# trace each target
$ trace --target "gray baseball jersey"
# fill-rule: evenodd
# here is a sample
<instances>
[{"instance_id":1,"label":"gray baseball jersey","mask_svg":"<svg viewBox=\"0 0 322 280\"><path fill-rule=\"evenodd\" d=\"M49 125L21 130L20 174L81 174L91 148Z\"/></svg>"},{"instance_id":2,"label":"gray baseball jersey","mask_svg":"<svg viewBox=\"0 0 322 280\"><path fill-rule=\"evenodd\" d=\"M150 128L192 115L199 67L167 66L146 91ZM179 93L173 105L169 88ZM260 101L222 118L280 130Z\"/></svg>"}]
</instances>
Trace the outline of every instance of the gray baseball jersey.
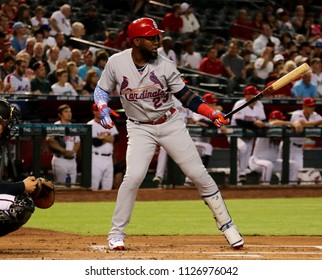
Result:
<instances>
[{"instance_id":1,"label":"gray baseball jersey","mask_svg":"<svg viewBox=\"0 0 322 280\"><path fill-rule=\"evenodd\" d=\"M173 62L164 57L159 55L157 59L147 65L141 75L138 71L131 57L131 48L120 53L111 56L103 72L98 84L102 89L110 93L116 88L117 91L120 95L120 99L126 114L131 119L143 122L153 121L163 116L170 108L175 106L172 97L172 93L179 92L185 85L180 75Z\"/></svg>"}]
</instances>

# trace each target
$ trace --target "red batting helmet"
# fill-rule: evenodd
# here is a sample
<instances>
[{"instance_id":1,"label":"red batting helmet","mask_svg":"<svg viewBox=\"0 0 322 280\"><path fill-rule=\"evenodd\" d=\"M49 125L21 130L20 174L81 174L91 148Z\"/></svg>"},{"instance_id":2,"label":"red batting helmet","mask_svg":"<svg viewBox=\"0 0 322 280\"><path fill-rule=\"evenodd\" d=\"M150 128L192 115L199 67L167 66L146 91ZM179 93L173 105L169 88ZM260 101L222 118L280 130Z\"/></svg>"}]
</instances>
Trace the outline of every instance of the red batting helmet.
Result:
<instances>
[{"instance_id":1,"label":"red batting helmet","mask_svg":"<svg viewBox=\"0 0 322 280\"><path fill-rule=\"evenodd\" d=\"M158 27L156 23L153 19L144 17L133 21L128 27L127 33L129 38L129 40L132 44L132 40L136 37L145 37L159 35L159 34L165 32L162 30L158 29Z\"/></svg>"}]
</instances>

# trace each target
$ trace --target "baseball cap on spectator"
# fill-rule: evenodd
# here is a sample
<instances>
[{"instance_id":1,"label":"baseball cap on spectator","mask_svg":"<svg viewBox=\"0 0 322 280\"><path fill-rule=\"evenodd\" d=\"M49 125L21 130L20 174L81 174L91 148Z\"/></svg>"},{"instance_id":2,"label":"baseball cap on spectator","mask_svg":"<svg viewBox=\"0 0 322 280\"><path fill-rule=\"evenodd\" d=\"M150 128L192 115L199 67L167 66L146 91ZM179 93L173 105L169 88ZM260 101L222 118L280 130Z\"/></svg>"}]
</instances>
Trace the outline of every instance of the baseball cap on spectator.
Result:
<instances>
[{"instance_id":1,"label":"baseball cap on spectator","mask_svg":"<svg viewBox=\"0 0 322 280\"><path fill-rule=\"evenodd\" d=\"M302 102L302 105L308 107L314 107L316 106L316 102L313 98L309 97L305 98L304 98Z\"/></svg>"},{"instance_id":2,"label":"baseball cap on spectator","mask_svg":"<svg viewBox=\"0 0 322 280\"><path fill-rule=\"evenodd\" d=\"M304 63L308 60L308 58L301 55L297 55L294 59L294 63L295 62L297 66L299 66Z\"/></svg>"},{"instance_id":3,"label":"baseball cap on spectator","mask_svg":"<svg viewBox=\"0 0 322 280\"><path fill-rule=\"evenodd\" d=\"M22 22L18 21L19 22L14 23L13 27L12 27L14 31L15 31L20 28L25 26Z\"/></svg>"},{"instance_id":4,"label":"baseball cap on spectator","mask_svg":"<svg viewBox=\"0 0 322 280\"><path fill-rule=\"evenodd\" d=\"M255 95L259 93L260 91L254 86L248 86L244 89L244 93L245 97L247 95Z\"/></svg>"},{"instance_id":5,"label":"baseball cap on spectator","mask_svg":"<svg viewBox=\"0 0 322 280\"><path fill-rule=\"evenodd\" d=\"M207 93L203 95L202 99L207 103L217 103L218 101L218 100L214 94L210 93Z\"/></svg>"},{"instance_id":6,"label":"baseball cap on spectator","mask_svg":"<svg viewBox=\"0 0 322 280\"><path fill-rule=\"evenodd\" d=\"M281 111L277 110L272 111L269 115L269 119L272 120L282 120L286 119L286 118Z\"/></svg>"},{"instance_id":7,"label":"baseball cap on spectator","mask_svg":"<svg viewBox=\"0 0 322 280\"><path fill-rule=\"evenodd\" d=\"M281 54L276 54L273 58L273 62L275 63L280 61L284 61L284 56Z\"/></svg>"},{"instance_id":8,"label":"baseball cap on spectator","mask_svg":"<svg viewBox=\"0 0 322 280\"><path fill-rule=\"evenodd\" d=\"M318 40L315 45L315 47L322 47L322 40Z\"/></svg>"},{"instance_id":9,"label":"baseball cap on spectator","mask_svg":"<svg viewBox=\"0 0 322 280\"><path fill-rule=\"evenodd\" d=\"M37 61L37 62L34 63L31 68L32 68L33 71L35 71L41 68L42 67L44 67L44 63L42 62Z\"/></svg>"},{"instance_id":10,"label":"baseball cap on spectator","mask_svg":"<svg viewBox=\"0 0 322 280\"><path fill-rule=\"evenodd\" d=\"M188 3L184 2L180 5L181 11L182 12L184 12L188 10L190 6Z\"/></svg>"},{"instance_id":11,"label":"baseball cap on spectator","mask_svg":"<svg viewBox=\"0 0 322 280\"><path fill-rule=\"evenodd\" d=\"M96 103L93 103L92 107L92 111L98 111L98 107Z\"/></svg>"},{"instance_id":12,"label":"baseball cap on spectator","mask_svg":"<svg viewBox=\"0 0 322 280\"><path fill-rule=\"evenodd\" d=\"M39 27L39 30L42 30L40 31L45 30L50 31L51 29L50 25L48 24L43 24Z\"/></svg>"}]
</instances>

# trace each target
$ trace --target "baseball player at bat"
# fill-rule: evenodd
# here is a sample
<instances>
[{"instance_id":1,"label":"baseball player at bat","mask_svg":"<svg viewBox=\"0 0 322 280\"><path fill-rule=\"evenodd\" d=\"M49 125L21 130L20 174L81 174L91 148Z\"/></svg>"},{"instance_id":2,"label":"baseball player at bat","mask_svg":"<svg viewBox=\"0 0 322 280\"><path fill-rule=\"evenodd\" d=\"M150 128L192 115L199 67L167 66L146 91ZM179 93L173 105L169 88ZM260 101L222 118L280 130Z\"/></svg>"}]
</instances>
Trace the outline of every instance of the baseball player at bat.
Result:
<instances>
[{"instance_id":1,"label":"baseball player at bat","mask_svg":"<svg viewBox=\"0 0 322 280\"><path fill-rule=\"evenodd\" d=\"M179 72L173 62L158 54L160 35L164 31L159 29L154 20L150 18L141 18L132 22L128 28L128 35L132 48L125 50L110 57L94 92L94 99L100 111L101 124L107 128L113 127L114 124L110 117L110 110L108 106L108 96L115 89L119 92L121 101L127 117L128 144L126 157L127 169L118 193L116 204L112 220L112 227L109 233L108 240L109 248L113 250L125 250L125 228L130 221L138 189L144 179L157 145L163 146L165 150L197 187L201 196L215 218L218 229L222 231L228 242L233 248L237 249L243 246L244 241L230 215L216 183L208 173L202 162L197 150L181 117L173 102L172 95L179 99L184 106L209 118L219 126L230 122L224 118L222 113L211 108L196 94L191 91L184 83Z\"/></svg>"}]
</instances>

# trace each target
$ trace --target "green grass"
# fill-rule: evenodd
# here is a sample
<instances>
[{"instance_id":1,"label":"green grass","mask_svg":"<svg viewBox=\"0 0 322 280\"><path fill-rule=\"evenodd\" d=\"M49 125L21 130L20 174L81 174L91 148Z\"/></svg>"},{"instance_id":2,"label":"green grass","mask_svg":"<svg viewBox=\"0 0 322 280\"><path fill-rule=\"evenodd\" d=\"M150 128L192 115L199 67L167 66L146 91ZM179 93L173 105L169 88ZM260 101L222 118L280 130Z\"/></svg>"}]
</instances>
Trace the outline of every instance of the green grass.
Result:
<instances>
[{"instance_id":1,"label":"green grass","mask_svg":"<svg viewBox=\"0 0 322 280\"><path fill-rule=\"evenodd\" d=\"M288 198L286 199L245 199L227 200L226 203L231 214L241 233L245 235L322 235L322 198ZM126 229L127 235L204 235L221 234L216 228L215 223L207 206L200 200L192 201L172 201L150 202L136 202L131 221ZM48 210L36 209L34 214L25 226L35 228L48 229L85 235L107 235L111 225L111 220L115 202L70 202L68 203L57 203Z\"/></svg>"}]
</instances>

